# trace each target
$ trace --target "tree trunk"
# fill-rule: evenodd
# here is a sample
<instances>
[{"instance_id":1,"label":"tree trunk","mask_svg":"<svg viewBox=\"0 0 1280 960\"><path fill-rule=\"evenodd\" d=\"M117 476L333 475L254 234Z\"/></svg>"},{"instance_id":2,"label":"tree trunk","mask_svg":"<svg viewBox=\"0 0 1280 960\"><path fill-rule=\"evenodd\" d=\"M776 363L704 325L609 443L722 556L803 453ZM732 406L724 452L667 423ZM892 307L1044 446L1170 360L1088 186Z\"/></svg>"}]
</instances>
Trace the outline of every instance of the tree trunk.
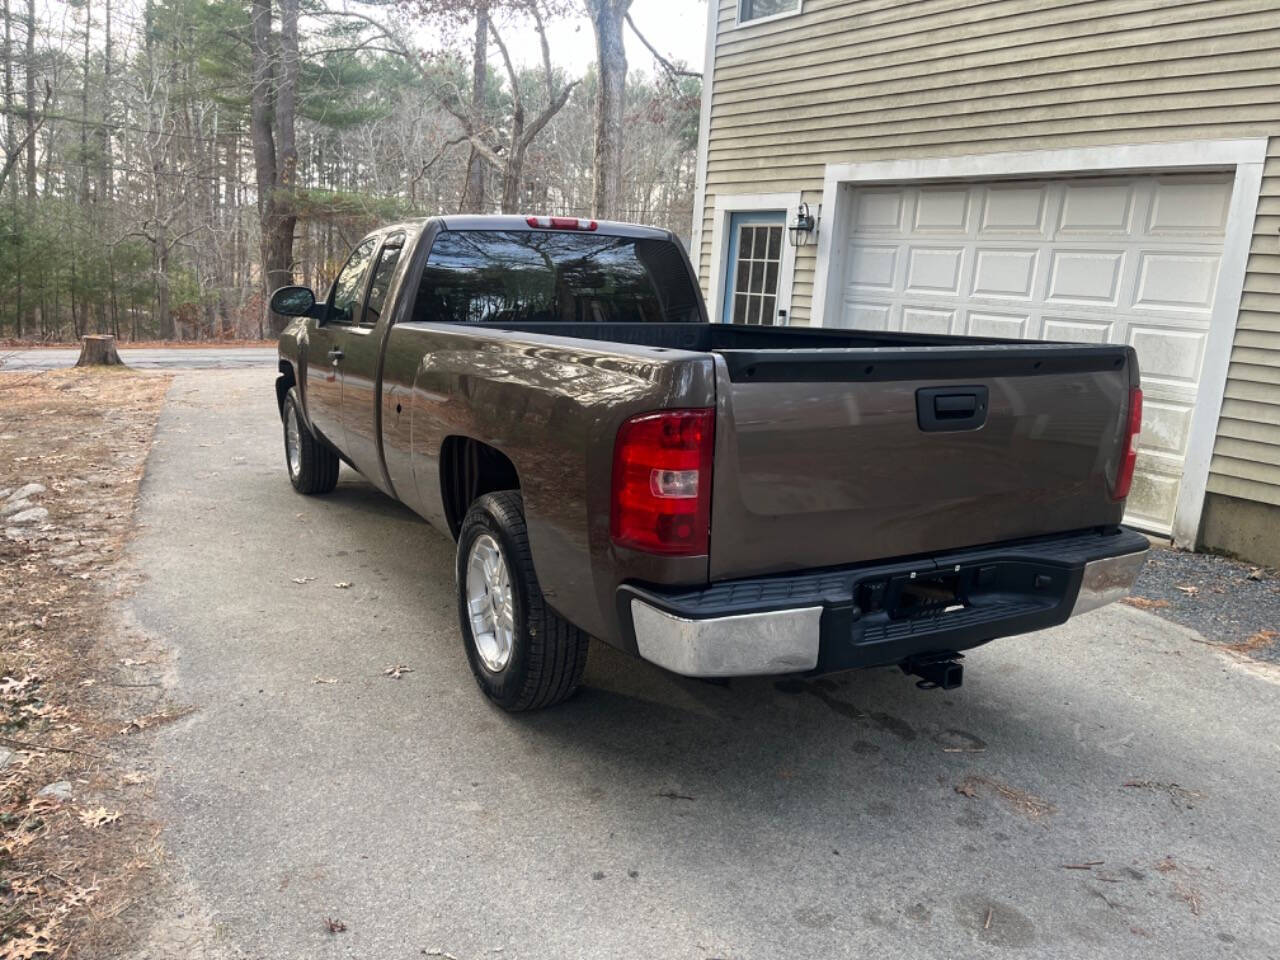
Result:
<instances>
[{"instance_id":1,"label":"tree trunk","mask_svg":"<svg viewBox=\"0 0 1280 960\"><path fill-rule=\"evenodd\" d=\"M476 29L473 53L473 82L471 94L471 123L482 126L485 109L485 91L487 72L487 43L489 27L489 0L479 0L476 4ZM473 146L470 151L460 212L478 214L486 212L486 160Z\"/></svg>"},{"instance_id":2,"label":"tree trunk","mask_svg":"<svg viewBox=\"0 0 1280 960\"><path fill-rule=\"evenodd\" d=\"M271 0L252 0L252 63L251 135L254 155L260 230L260 259L262 267L263 310L267 312L271 291L289 281L280 282L282 276L288 277L292 240L292 224L287 235L283 235L283 220L277 188L280 182L276 143L274 99L275 56L271 27ZM270 313L268 321L272 332L278 334L285 324L285 319ZM296 45L296 18L294 24Z\"/></svg>"},{"instance_id":3,"label":"tree trunk","mask_svg":"<svg viewBox=\"0 0 1280 960\"><path fill-rule=\"evenodd\" d=\"M155 263L157 306L156 317L159 329L159 339L169 340L174 338L175 330L170 307L170 291L167 270L169 250L167 230L162 223L157 231L155 246Z\"/></svg>"},{"instance_id":4,"label":"tree trunk","mask_svg":"<svg viewBox=\"0 0 1280 960\"><path fill-rule=\"evenodd\" d=\"M619 212L622 190L622 147L627 65L623 33L623 28L631 0L588 0L588 7L596 37L599 84L596 106L594 160L594 215L601 218L615 218Z\"/></svg>"},{"instance_id":5,"label":"tree trunk","mask_svg":"<svg viewBox=\"0 0 1280 960\"><path fill-rule=\"evenodd\" d=\"M82 338L82 348L76 367L93 366L103 366L124 365L117 351L115 337L111 335L89 335Z\"/></svg>"},{"instance_id":6,"label":"tree trunk","mask_svg":"<svg viewBox=\"0 0 1280 960\"><path fill-rule=\"evenodd\" d=\"M27 110L26 115L26 126L28 138L26 163L27 175L26 189L29 207L33 209L37 196L36 173L36 146L35 125L36 121L34 107L36 99L35 64L35 17L34 8L35 0L28 0L25 23L26 27L25 90Z\"/></svg>"}]
</instances>

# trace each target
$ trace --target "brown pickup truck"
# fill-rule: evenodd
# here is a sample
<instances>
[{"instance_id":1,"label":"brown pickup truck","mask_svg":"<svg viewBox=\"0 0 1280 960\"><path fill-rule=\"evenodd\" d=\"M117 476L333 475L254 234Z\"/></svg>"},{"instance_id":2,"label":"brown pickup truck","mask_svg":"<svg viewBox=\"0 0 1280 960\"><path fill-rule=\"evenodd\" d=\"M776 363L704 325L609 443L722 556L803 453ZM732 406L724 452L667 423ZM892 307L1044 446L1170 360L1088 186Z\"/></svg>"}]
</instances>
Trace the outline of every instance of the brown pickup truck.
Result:
<instances>
[{"instance_id":1,"label":"brown pickup truck","mask_svg":"<svg viewBox=\"0 0 1280 960\"><path fill-rule=\"evenodd\" d=\"M321 303L304 287L282 288L271 298L274 311L295 318L280 338L278 391L290 481L301 494L331 491L342 461L456 540L458 608L466 655L484 693L510 711L547 706L568 697L582 680L590 635L677 673L697 677L822 673L897 664L927 687L953 687L961 681L960 652L1002 636L1039 630L1126 595L1143 562L1148 541L1120 525L1133 471L1142 408L1136 357L1131 347L710 323L684 247L668 231L559 217L447 217L390 225L360 242Z\"/></svg>"}]
</instances>

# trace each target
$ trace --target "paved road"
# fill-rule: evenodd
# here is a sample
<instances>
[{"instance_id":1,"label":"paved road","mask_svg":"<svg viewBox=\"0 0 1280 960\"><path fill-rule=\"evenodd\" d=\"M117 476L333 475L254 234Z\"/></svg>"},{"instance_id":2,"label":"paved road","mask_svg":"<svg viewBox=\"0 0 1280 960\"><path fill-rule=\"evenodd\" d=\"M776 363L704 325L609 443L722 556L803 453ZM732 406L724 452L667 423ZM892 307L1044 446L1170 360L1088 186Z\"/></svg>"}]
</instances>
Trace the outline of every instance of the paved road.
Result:
<instances>
[{"instance_id":1,"label":"paved road","mask_svg":"<svg viewBox=\"0 0 1280 960\"><path fill-rule=\"evenodd\" d=\"M274 369L276 358L275 347L133 349L125 347L118 350L124 364L140 369L167 369L174 370L197 369L233 369L268 366ZM79 356L79 349L44 349L10 350L0 347L0 372L52 370L74 366Z\"/></svg>"},{"instance_id":2,"label":"paved road","mask_svg":"<svg viewBox=\"0 0 1280 960\"><path fill-rule=\"evenodd\" d=\"M258 371L184 375L175 379L148 467L133 555L145 576L133 609L177 651L175 696L199 709L158 736L159 801L169 825L164 836L193 909L210 921L204 947L232 957L411 959L440 950L459 958L947 958L1010 955L1063 958L1274 957L1280 937L1280 830L1275 799L1280 793L1280 683L1194 641L1194 634L1123 605L1041 634L997 643L972 654L962 691L924 693L890 669L797 686L763 679L718 686L685 680L595 646L582 693L563 707L535 715L505 716L480 698L455 633L450 543L347 471L333 496L298 498L286 482L269 375ZM396 681L382 674L396 663L414 669ZM341 935L322 930L326 916L348 925Z\"/></svg>"}]
</instances>

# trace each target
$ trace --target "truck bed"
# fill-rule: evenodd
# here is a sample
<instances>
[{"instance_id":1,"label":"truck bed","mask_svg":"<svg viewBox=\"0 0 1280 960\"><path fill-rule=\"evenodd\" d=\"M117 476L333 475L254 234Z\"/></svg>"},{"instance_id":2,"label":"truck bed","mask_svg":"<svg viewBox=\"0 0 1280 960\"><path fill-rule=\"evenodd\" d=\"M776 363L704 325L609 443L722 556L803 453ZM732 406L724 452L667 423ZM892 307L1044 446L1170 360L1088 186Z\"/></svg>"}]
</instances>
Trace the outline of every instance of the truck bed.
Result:
<instances>
[{"instance_id":1,"label":"truck bed","mask_svg":"<svg viewBox=\"0 0 1280 960\"><path fill-rule=\"evenodd\" d=\"M1124 506L1110 495L1126 440L1124 429L1131 388L1137 385L1136 359L1130 347L819 329L764 328L717 324L558 324L492 325L506 331L645 346L715 356L717 415L709 577L713 581L935 553L1038 536L1112 527L1121 521Z\"/></svg>"}]
</instances>

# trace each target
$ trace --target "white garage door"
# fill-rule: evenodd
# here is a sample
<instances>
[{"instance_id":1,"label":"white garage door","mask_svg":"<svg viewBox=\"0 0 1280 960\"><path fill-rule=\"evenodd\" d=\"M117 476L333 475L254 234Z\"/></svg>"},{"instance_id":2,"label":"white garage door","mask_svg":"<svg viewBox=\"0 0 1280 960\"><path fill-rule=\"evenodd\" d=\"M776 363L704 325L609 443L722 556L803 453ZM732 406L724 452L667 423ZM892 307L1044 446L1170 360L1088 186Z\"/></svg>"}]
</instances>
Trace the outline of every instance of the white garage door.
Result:
<instances>
[{"instance_id":1,"label":"white garage door","mask_svg":"<svg viewBox=\"0 0 1280 960\"><path fill-rule=\"evenodd\" d=\"M845 250L842 326L865 329L1131 344L1139 354L1145 398L1141 453L1126 519L1143 528L1168 534L1173 522L1215 294L1232 184L1228 173L865 187L853 192L851 232Z\"/></svg>"}]
</instances>

